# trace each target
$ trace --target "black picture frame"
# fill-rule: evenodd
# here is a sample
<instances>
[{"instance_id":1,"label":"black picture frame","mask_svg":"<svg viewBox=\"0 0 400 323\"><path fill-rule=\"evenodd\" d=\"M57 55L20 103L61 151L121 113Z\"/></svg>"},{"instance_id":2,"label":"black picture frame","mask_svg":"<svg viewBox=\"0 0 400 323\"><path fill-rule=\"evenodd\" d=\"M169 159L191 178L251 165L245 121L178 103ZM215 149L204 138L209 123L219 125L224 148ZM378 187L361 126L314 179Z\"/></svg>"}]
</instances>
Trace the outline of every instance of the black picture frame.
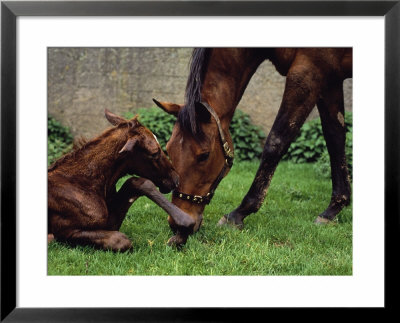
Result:
<instances>
[{"instance_id":1,"label":"black picture frame","mask_svg":"<svg viewBox=\"0 0 400 323\"><path fill-rule=\"evenodd\" d=\"M251 316L256 316L261 309L186 309L182 308L164 309L146 309L86 308L82 309L16 308L16 275L16 139L16 20L18 16L383 16L385 20L385 306L385 310L396 310L395 297L392 291L399 286L398 269L393 262L399 255L399 207L400 203L399 186L399 118L400 104L399 100L400 78L400 0L394 1L121 1L75 1L71 2L43 1L5 1L1 3L1 321L10 322L83 322L87 321L106 322L149 321L155 322L218 321L235 321L252 310Z\"/></svg>"}]
</instances>

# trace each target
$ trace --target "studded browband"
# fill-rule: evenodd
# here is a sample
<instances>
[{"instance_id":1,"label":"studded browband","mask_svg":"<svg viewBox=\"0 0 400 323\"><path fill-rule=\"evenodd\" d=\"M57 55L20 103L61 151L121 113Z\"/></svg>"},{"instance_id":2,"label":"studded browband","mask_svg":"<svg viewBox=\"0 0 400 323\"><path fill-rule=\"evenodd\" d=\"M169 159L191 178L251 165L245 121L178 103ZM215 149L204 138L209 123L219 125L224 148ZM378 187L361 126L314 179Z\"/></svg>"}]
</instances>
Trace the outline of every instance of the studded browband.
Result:
<instances>
[{"instance_id":1,"label":"studded browband","mask_svg":"<svg viewBox=\"0 0 400 323\"><path fill-rule=\"evenodd\" d=\"M223 178L225 174L227 169L232 167L233 163L234 155L233 149L230 148L229 144L225 138L221 124L218 116L212 107L205 102L200 102L210 113L216 121L218 127L220 138L222 145L225 161L224 165L218 176L211 187L209 192L205 195L194 195L188 194L174 190L173 195L178 198L197 204L209 204L214 194L215 190L220 182Z\"/></svg>"}]
</instances>

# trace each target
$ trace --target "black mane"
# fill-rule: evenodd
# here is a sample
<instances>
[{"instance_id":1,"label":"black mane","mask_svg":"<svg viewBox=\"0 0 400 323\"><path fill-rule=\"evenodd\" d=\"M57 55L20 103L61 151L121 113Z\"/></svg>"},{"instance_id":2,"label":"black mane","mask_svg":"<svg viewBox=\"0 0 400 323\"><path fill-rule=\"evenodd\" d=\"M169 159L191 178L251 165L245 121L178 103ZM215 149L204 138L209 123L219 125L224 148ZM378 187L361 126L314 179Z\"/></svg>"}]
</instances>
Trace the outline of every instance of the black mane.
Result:
<instances>
[{"instance_id":1,"label":"black mane","mask_svg":"<svg viewBox=\"0 0 400 323\"><path fill-rule=\"evenodd\" d=\"M196 116L195 102L201 102L201 90L208 64L208 60L210 55L210 49L204 48L195 48L192 54L189 76L188 79L185 92L185 105L180 111L178 117L178 121L182 130L187 131L198 138L202 137L202 131Z\"/></svg>"}]
</instances>

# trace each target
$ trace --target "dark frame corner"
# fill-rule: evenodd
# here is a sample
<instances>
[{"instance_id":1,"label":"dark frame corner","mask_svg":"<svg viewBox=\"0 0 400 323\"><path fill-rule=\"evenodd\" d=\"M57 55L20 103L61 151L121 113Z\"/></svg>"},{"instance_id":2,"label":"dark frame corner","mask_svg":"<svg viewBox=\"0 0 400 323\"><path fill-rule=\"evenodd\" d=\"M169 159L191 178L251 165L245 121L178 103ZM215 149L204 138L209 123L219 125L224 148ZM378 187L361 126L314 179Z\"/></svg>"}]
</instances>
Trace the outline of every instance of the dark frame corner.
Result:
<instances>
[{"instance_id":1,"label":"dark frame corner","mask_svg":"<svg viewBox=\"0 0 400 323\"><path fill-rule=\"evenodd\" d=\"M392 1L227 1L127 1L123 2L109 1L83 2L31 1L5 1L1 3L1 286L1 321L14 322L40 321L47 322L83 322L89 320L103 322L150 321L155 322L178 321L235 321L238 315L244 315L248 310L207 309L206 311L193 309L118 309L28 309L16 307L17 294L16 289L16 20L18 16L182 16L383 16L385 20L385 309L395 309L394 299L389 295L389 289L400 285L396 266L392 266L393 258L397 258L400 233L399 206L400 202L399 185L399 118L400 104L399 99L400 77L400 0Z\"/></svg>"}]
</instances>

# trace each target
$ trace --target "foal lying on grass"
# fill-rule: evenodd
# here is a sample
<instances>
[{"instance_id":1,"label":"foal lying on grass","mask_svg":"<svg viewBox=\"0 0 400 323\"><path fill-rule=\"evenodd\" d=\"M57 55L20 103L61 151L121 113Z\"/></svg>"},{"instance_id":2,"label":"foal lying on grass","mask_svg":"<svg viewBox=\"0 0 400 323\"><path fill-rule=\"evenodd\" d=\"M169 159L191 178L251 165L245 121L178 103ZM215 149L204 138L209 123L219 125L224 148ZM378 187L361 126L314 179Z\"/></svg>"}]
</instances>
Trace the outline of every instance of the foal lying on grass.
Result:
<instances>
[{"instance_id":1,"label":"foal lying on grass","mask_svg":"<svg viewBox=\"0 0 400 323\"><path fill-rule=\"evenodd\" d=\"M184 228L191 229L194 224L194 220L166 199L156 188L157 185L162 193L167 193L174 189L179 183L178 176L168 159L165 155L152 132L139 123L136 117L130 120L126 120L106 110L105 115L107 119L114 127L107 130L99 136L58 160L48 168L48 240L54 238L59 241L67 242L73 245L90 245L101 249L117 251L125 251L132 248L131 241L122 233L118 231L130 206L138 197L145 195L161 207L179 224ZM117 180L127 173L142 176L129 178L117 193L115 186Z\"/></svg>"}]
</instances>

